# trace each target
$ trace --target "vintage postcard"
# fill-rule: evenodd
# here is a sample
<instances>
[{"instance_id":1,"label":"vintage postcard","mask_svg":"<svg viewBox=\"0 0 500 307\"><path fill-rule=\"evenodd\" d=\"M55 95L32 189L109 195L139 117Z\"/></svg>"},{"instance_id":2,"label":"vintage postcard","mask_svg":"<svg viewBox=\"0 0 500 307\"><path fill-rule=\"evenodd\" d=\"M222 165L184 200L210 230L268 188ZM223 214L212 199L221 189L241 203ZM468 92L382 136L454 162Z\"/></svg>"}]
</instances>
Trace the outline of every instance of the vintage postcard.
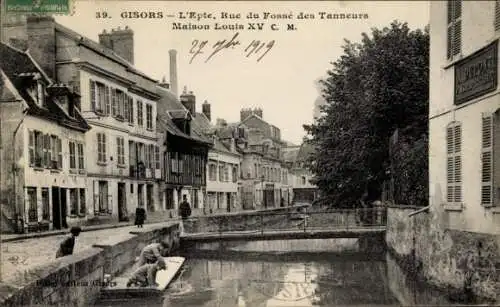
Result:
<instances>
[{"instance_id":1,"label":"vintage postcard","mask_svg":"<svg viewBox=\"0 0 500 307\"><path fill-rule=\"evenodd\" d=\"M498 39L500 35L500 1L197 1L95 0L0 0L0 306L176 306L199 307L463 305L500 303L500 104L498 84Z\"/></svg>"}]
</instances>

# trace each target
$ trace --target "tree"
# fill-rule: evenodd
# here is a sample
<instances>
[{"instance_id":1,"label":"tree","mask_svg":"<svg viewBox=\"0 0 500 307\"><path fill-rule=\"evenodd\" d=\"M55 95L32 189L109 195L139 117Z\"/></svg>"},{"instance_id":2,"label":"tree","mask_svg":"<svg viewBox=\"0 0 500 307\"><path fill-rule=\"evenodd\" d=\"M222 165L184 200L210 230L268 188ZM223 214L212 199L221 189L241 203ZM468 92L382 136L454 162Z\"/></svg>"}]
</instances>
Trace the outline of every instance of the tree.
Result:
<instances>
[{"instance_id":1,"label":"tree","mask_svg":"<svg viewBox=\"0 0 500 307\"><path fill-rule=\"evenodd\" d=\"M326 202L335 207L353 207L362 198L368 201L379 199L381 192L381 183L388 179L390 166L389 147L389 138L397 128L404 130L408 144L418 140L427 133L429 40L428 29L411 31L406 23L395 21L383 29L372 29L371 37L364 32L360 43L355 43L345 40L343 47L344 54L335 62L331 63L333 67L327 71L328 77L321 81L323 86L323 96L328 103L321 108L324 113L314 124L303 126L310 137L309 141L316 149L316 155L312 156L309 165L315 175L314 182L319 188Z\"/></svg>"}]
</instances>

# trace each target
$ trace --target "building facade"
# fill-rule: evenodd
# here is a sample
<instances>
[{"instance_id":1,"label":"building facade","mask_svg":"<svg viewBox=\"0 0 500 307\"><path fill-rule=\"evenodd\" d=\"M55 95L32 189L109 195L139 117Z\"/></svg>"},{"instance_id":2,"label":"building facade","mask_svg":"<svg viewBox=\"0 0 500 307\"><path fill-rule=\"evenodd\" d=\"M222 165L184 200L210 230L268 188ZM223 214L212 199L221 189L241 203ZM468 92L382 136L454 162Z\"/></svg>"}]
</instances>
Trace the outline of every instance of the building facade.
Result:
<instances>
[{"instance_id":1,"label":"building facade","mask_svg":"<svg viewBox=\"0 0 500 307\"><path fill-rule=\"evenodd\" d=\"M289 170L290 174L290 179L293 192L293 203L311 203L319 197L318 187L311 183L313 176L312 172L307 167L307 159L314 154L313 148L309 145L305 143L299 146L286 147L283 151L283 157L286 166Z\"/></svg>"},{"instance_id":2,"label":"building facade","mask_svg":"<svg viewBox=\"0 0 500 307\"><path fill-rule=\"evenodd\" d=\"M1 76L0 97L1 165L2 217L2 232L25 232L66 228L79 223L89 215L88 189L86 179L88 168L85 136L91 128L82 117L80 100L80 96L66 85L56 83L46 74L29 53L17 49L0 42L0 66Z\"/></svg>"},{"instance_id":3,"label":"building facade","mask_svg":"<svg viewBox=\"0 0 500 307\"><path fill-rule=\"evenodd\" d=\"M237 127L245 134L246 146L243 150L243 156L241 166L242 174L242 203L244 209L264 209L282 206L285 206L290 203L291 188L291 184L288 180L288 171L281 156L282 149L286 143L281 140L281 133L279 128L264 121L262 109L242 109L240 112L240 121Z\"/></svg>"},{"instance_id":4,"label":"building facade","mask_svg":"<svg viewBox=\"0 0 500 307\"><path fill-rule=\"evenodd\" d=\"M147 211L153 211L159 207L158 182L161 178L161 168L160 149L157 143L156 120L156 104L160 97L156 92L157 82L133 67L133 32L129 28L112 30L108 33L104 32L99 35L99 44L57 23L50 17L28 17L25 21L24 29L18 25L5 32L8 40L27 46L35 59L51 78L68 85L72 90L80 95L79 104L83 116L92 128L85 136L85 144L82 154L79 150L80 142L76 143L74 152L77 160L83 155L86 159L85 169L87 190L85 195L77 197L86 199L88 213L87 218L94 220L127 221L134 214L136 206L144 206Z\"/></svg>"},{"instance_id":5,"label":"building facade","mask_svg":"<svg viewBox=\"0 0 500 307\"><path fill-rule=\"evenodd\" d=\"M158 86L158 92L161 97L159 104L159 122L162 130L165 134L163 158L164 162L163 177L160 187L162 201L165 210L169 211L171 216L177 216L179 205L184 195L191 206L193 215L202 214L205 206L206 190L206 168L209 149L212 145L212 141L204 136L198 129L196 122L197 115L195 110L196 98L194 94L186 90L180 95L180 100L169 90L167 85Z\"/></svg>"},{"instance_id":6,"label":"building facade","mask_svg":"<svg viewBox=\"0 0 500 307\"><path fill-rule=\"evenodd\" d=\"M479 232L492 232L500 226L500 97L498 89L498 39L500 35L500 9L498 1L473 2L463 1L432 1L430 5L430 94L429 117L429 177L430 209L444 212L444 223L447 228Z\"/></svg>"}]
</instances>

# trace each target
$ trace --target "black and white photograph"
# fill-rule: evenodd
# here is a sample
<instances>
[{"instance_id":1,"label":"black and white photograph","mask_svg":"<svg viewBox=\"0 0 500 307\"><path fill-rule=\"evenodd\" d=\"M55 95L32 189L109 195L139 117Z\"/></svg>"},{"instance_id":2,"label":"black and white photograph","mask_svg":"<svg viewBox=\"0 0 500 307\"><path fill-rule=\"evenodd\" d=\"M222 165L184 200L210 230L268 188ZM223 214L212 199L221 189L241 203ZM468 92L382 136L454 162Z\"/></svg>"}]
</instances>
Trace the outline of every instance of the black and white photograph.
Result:
<instances>
[{"instance_id":1,"label":"black and white photograph","mask_svg":"<svg viewBox=\"0 0 500 307\"><path fill-rule=\"evenodd\" d=\"M500 1L431 0L427 1L260 1L256 0L196 1L136 0L0 0L0 306L198 307L429 306L500 306L500 103L499 76Z\"/></svg>"}]
</instances>

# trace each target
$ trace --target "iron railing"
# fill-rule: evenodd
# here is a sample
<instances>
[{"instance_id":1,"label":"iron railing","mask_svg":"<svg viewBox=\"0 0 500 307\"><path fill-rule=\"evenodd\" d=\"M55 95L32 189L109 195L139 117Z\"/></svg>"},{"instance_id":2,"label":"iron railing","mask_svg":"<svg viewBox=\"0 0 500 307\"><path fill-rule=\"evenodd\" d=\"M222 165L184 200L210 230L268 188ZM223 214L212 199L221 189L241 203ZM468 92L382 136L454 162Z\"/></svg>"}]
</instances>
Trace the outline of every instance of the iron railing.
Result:
<instances>
[{"instance_id":1,"label":"iron railing","mask_svg":"<svg viewBox=\"0 0 500 307\"><path fill-rule=\"evenodd\" d=\"M288 231L306 231L331 230L335 229L342 230L350 230L381 227L386 226L386 208L351 209L343 210L338 209L334 210L317 210L289 208L284 208L281 212L271 211L253 212L223 215L191 217L183 221L184 234L219 233L271 232Z\"/></svg>"}]
</instances>

